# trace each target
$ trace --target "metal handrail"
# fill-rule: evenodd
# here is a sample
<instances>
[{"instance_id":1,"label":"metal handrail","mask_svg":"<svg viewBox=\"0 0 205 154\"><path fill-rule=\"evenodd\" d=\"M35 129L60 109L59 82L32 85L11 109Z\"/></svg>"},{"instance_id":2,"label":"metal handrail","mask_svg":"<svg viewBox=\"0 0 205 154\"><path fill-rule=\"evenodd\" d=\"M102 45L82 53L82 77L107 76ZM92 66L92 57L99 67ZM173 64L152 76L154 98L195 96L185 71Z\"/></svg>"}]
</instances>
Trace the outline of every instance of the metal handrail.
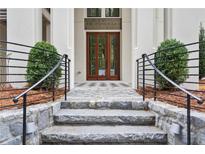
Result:
<instances>
[{"instance_id":1,"label":"metal handrail","mask_svg":"<svg viewBox=\"0 0 205 154\"><path fill-rule=\"evenodd\" d=\"M48 71L50 72L46 74L48 75L46 75L40 80L32 86L17 96L12 100L16 103L17 103L20 97L21 97L26 94L30 91L36 87L41 83L47 78L54 73L54 72L60 65L63 60L67 55L64 54L59 61L51 71Z\"/></svg>"},{"instance_id":2,"label":"metal handrail","mask_svg":"<svg viewBox=\"0 0 205 154\"><path fill-rule=\"evenodd\" d=\"M150 64L159 75L160 75L169 82L176 87L185 93L189 95L193 98L197 100L199 104L201 104L205 101L199 97L194 95L185 89L180 86L170 79L165 75L152 63L147 54L143 54L142 56L146 57L146 58Z\"/></svg>"},{"instance_id":3,"label":"metal handrail","mask_svg":"<svg viewBox=\"0 0 205 154\"><path fill-rule=\"evenodd\" d=\"M67 54L62 55L56 52L55 53L51 53L57 55L58 59L54 66L49 70L47 71L45 76L41 77L38 81L31 85L32 86L22 88L18 88L15 90L21 90L19 94L15 94L18 96L13 96L0 98L0 101L3 100L13 99L14 104L8 103L8 105L3 105L3 108L11 107L15 106L19 104L18 102L20 98L24 98L22 99L23 119L22 144L24 145L26 144L27 120L27 105L28 107L27 101L28 103L27 97L44 93L48 93L52 92L52 100L55 101L56 92L55 79L55 72L58 68L63 67L61 70L63 71L59 80L60 81L64 80L64 82L63 83L59 82L59 86L60 85L64 84L64 97L66 101L67 99L67 93L69 89L70 91L70 64L71 60L69 59ZM50 52L50 50L39 47L31 46L14 42L10 42L2 40L0 40L0 46L1 44L12 45L8 50L6 45L4 48L4 46L0 47L0 51L2 51L5 53L9 52L29 55L30 53L26 50L35 49L40 50L46 53L46 52ZM38 86L38 88L40 88L43 81L45 81L50 75L51 77L51 90L49 90L45 92L39 92L31 94L28 93L33 90ZM37 62L39 61L29 60L30 59L19 58L19 55L16 55L16 57L0 57L0 59L6 60L30 62ZM16 75L24 76L29 74L27 73L10 73L8 72L4 73L4 72L0 74L0 76L18 76ZM12 65L10 66L6 64L2 64L1 63L0 68L30 68L27 66L22 65L20 66ZM17 81L13 80L9 81L5 80L6 81L0 82L4 84L19 83L29 83L29 80L19 80ZM12 46L23 47L22 49L12 49ZM16 89L11 89L1 90L3 91L12 91ZM44 68L38 67L39 69L43 69ZM51 97L49 97L50 101ZM34 74L37 75L39 74Z\"/></svg>"},{"instance_id":4,"label":"metal handrail","mask_svg":"<svg viewBox=\"0 0 205 154\"><path fill-rule=\"evenodd\" d=\"M27 129L26 121L27 117L26 113L27 107L27 95L28 97L27 93L36 87L46 79L50 76L54 74L54 72L58 69L56 68L60 67L62 62L65 62L65 78L64 77L65 81L65 91L64 89L65 101L67 98L67 83L69 83L69 90L70 88L70 82L68 82L68 80L67 75L70 75L66 72L71 70L68 68L70 64L69 64L71 60L69 58L68 60L68 55L64 54L55 66L42 78L36 83L32 86L17 96L13 98L13 102L16 103L17 103L20 97L23 97L23 131L22 144L25 145L26 143L26 127ZM53 89L52 93L53 91L53 102L54 100L54 93L55 93ZM53 87L52 87L54 90L54 84L53 82ZM65 61L64 60L65 57Z\"/></svg>"},{"instance_id":5,"label":"metal handrail","mask_svg":"<svg viewBox=\"0 0 205 154\"><path fill-rule=\"evenodd\" d=\"M161 72L151 61L148 55L147 54L143 54L142 56L143 62L143 83L142 81L143 87L143 100L145 100L145 68L145 57L151 66L153 67L154 71L154 101L156 101L156 86L157 82L156 79L156 75L158 74L175 87L176 87L187 95L187 101L186 99L187 105L187 137L187 145L190 145L191 143L191 98L193 98L198 101L197 102L198 104L202 104L204 101L203 99L197 96L196 96L179 85L177 84ZM137 61L137 67L139 67L139 58ZM137 74L137 81L139 84L139 77ZM138 69L138 73L139 75L139 71Z\"/></svg>"},{"instance_id":6,"label":"metal handrail","mask_svg":"<svg viewBox=\"0 0 205 154\"><path fill-rule=\"evenodd\" d=\"M196 44L205 43L205 41L196 41L198 42L189 43L181 45L168 47L169 48L164 48L155 52L150 53L152 54L147 54L147 56L149 56L156 55L154 54L158 52L170 50L183 47L195 45ZM142 57L138 59L139 60L143 59L142 58Z\"/></svg>"},{"instance_id":7,"label":"metal handrail","mask_svg":"<svg viewBox=\"0 0 205 154\"><path fill-rule=\"evenodd\" d=\"M18 43L14 42L0 40L0 43L9 44L23 47L35 49L42 50L46 52L49 52L49 50L41 48L28 45ZM62 55L58 53L53 53L55 54L61 57L62 57ZM19 52L14 50L13 50L13 52Z\"/></svg>"}]
</instances>

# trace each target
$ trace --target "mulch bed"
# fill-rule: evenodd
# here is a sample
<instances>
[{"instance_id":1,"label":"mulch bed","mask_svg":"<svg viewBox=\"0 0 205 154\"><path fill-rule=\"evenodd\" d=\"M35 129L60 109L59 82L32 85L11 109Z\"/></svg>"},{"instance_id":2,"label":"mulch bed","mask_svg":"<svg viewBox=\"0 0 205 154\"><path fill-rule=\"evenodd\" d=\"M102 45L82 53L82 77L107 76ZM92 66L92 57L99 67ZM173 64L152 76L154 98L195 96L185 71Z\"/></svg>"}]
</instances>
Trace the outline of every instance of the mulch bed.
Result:
<instances>
[{"instance_id":1,"label":"mulch bed","mask_svg":"<svg viewBox=\"0 0 205 154\"><path fill-rule=\"evenodd\" d=\"M22 106L23 98L21 97L16 105L13 101L13 97L14 97L26 90L19 89L15 89L11 87L6 87L8 88L1 88L0 91L0 110L15 108L22 108ZM41 90L33 90L28 93L27 98L27 103L28 107L30 105L37 104L46 103L50 101L52 101L53 92L51 91L45 90L39 89ZM59 88L55 90L55 99L57 99L61 98L64 94L64 88ZM10 98L8 99L2 99L4 98Z\"/></svg>"},{"instance_id":2,"label":"mulch bed","mask_svg":"<svg viewBox=\"0 0 205 154\"><path fill-rule=\"evenodd\" d=\"M200 90L204 90L205 92L205 80L200 80L199 84L200 82L199 86Z\"/></svg>"},{"instance_id":3,"label":"mulch bed","mask_svg":"<svg viewBox=\"0 0 205 154\"><path fill-rule=\"evenodd\" d=\"M175 89L176 90L161 90L157 89L157 100L162 101L166 103L180 107L186 107L186 95L182 92ZM205 112L205 102L202 105L198 104L196 100L192 99L191 102L191 107L192 109L200 111ZM153 98L154 96L153 88L151 87L146 87L145 90L146 91L145 98ZM205 91L202 91L202 89L200 89L200 92L191 92L194 94L204 99L205 100ZM137 90L138 93L142 95L143 93L142 88L141 88Z\"/></svg>"}]
</instances>

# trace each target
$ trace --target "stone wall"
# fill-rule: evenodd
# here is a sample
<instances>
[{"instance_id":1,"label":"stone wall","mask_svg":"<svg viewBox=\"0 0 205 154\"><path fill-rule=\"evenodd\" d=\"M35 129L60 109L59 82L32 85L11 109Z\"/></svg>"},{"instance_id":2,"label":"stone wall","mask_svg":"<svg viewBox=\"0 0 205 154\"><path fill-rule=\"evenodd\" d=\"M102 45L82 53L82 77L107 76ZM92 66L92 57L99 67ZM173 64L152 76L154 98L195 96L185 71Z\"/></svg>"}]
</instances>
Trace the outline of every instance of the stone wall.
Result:
<instances>
[{"instance_id":1,"label":"stone wall","mask_svg":"<svg viewBox=\"0 0 205 154\"><path fill-rule=\"evenodd\" d=\"M148 100L147 102L150 110L156 114L156 126L168 133L168 144L186 144L187 137L186 124L187 121L186 116L186 109L177 107L172 105L157 101ZM58 102L28 106L27 111L27 144L37 145L40 144L41 139L40 138L40 132L49 127L53 125L53 115L60 110L61 104L59 100ZM8 144L17 145L22 143L22 109L15 109L9 110L0 111L0 144ZM192 132L191 137L192 144L205 144L205 113L195 111L191 111L191 128Z\"/></svg>"},{"instance_id":2,"label":"stone wall","mask_svg":"<svg viewBox=\"0 0 205 154\"><path fill-rule=\"evenodd\" d=\"M52 124L53 126L53 114L55 114L60 108L60 101L58 102L54 102L29 106L27 109L27 134L26 138L27 138L26 144L29 144L36 145L40 144L40 137L39 133L46 128L51 126ZM8 110L0 111L0 144L4 144L17 145L22 144L22 121L23 117L22 112L23 114L22 109L15 109L11 110Z\"/></svg>"},{"instance_id":3,"label":"stone wall","mask_svg":"<svg viewBox=\"0 0 205 154\"><path fill-rule=\"evenodd\" d=\"M154 111L156 114L156 126L160 128L168 133L168 144L186 144L187 140L187 123L186 125L187 120L186 113L188 111L184 108L179 108L175 106L161 102L157 101L149 101L148 105L150 110ZM194 144L205 144L205 113L197 112L199 111L193 111L192 109L191 114L191 143Z\"/></svg>"}]
</instances>

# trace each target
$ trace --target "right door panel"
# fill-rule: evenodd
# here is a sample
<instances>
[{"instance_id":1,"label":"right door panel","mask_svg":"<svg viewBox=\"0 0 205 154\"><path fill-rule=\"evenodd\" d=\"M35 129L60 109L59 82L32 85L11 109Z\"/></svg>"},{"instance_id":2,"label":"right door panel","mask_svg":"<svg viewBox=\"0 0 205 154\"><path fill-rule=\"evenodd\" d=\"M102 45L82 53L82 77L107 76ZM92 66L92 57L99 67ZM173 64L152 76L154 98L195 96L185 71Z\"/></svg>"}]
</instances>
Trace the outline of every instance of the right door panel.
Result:
<instances>
[{"instance_id":1,"label":"right door panel","mask_svg":"<svg viewBox=\"0 0 205 154\"><path fill-rule=\"evenodd\" d=\"M119 33L109 33L108 37L109 37L109 63L108 61L109 65L109 77L111 81L113 79L118 80L120 79L120 40Z\"/></svg>"}]
</instances>

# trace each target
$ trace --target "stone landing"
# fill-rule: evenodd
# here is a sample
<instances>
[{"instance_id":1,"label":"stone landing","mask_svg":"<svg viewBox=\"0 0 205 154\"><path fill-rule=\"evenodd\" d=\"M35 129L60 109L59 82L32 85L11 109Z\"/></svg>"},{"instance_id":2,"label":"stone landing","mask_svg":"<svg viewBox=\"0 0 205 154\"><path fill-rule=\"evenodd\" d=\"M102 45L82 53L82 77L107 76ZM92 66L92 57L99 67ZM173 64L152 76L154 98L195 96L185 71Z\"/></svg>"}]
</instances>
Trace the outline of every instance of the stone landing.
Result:
<instances>
[{"instance_id":1,"label":"stone landing","mask_svg":"<svg viewBox=\"0 0 205 154\"><path fill-rule=\"evenodd\" d=\"M88 81L78 84L76 84L76 86L68 95L68 99L69 101L74 100L78 100L85 101L83 100L95 101L99 102L100 101L115 101L119 100L121 101L142 100L142 96L137 94L135 90L130 87L127 83L120 81Z\"/></svg>"}]
</instances>

